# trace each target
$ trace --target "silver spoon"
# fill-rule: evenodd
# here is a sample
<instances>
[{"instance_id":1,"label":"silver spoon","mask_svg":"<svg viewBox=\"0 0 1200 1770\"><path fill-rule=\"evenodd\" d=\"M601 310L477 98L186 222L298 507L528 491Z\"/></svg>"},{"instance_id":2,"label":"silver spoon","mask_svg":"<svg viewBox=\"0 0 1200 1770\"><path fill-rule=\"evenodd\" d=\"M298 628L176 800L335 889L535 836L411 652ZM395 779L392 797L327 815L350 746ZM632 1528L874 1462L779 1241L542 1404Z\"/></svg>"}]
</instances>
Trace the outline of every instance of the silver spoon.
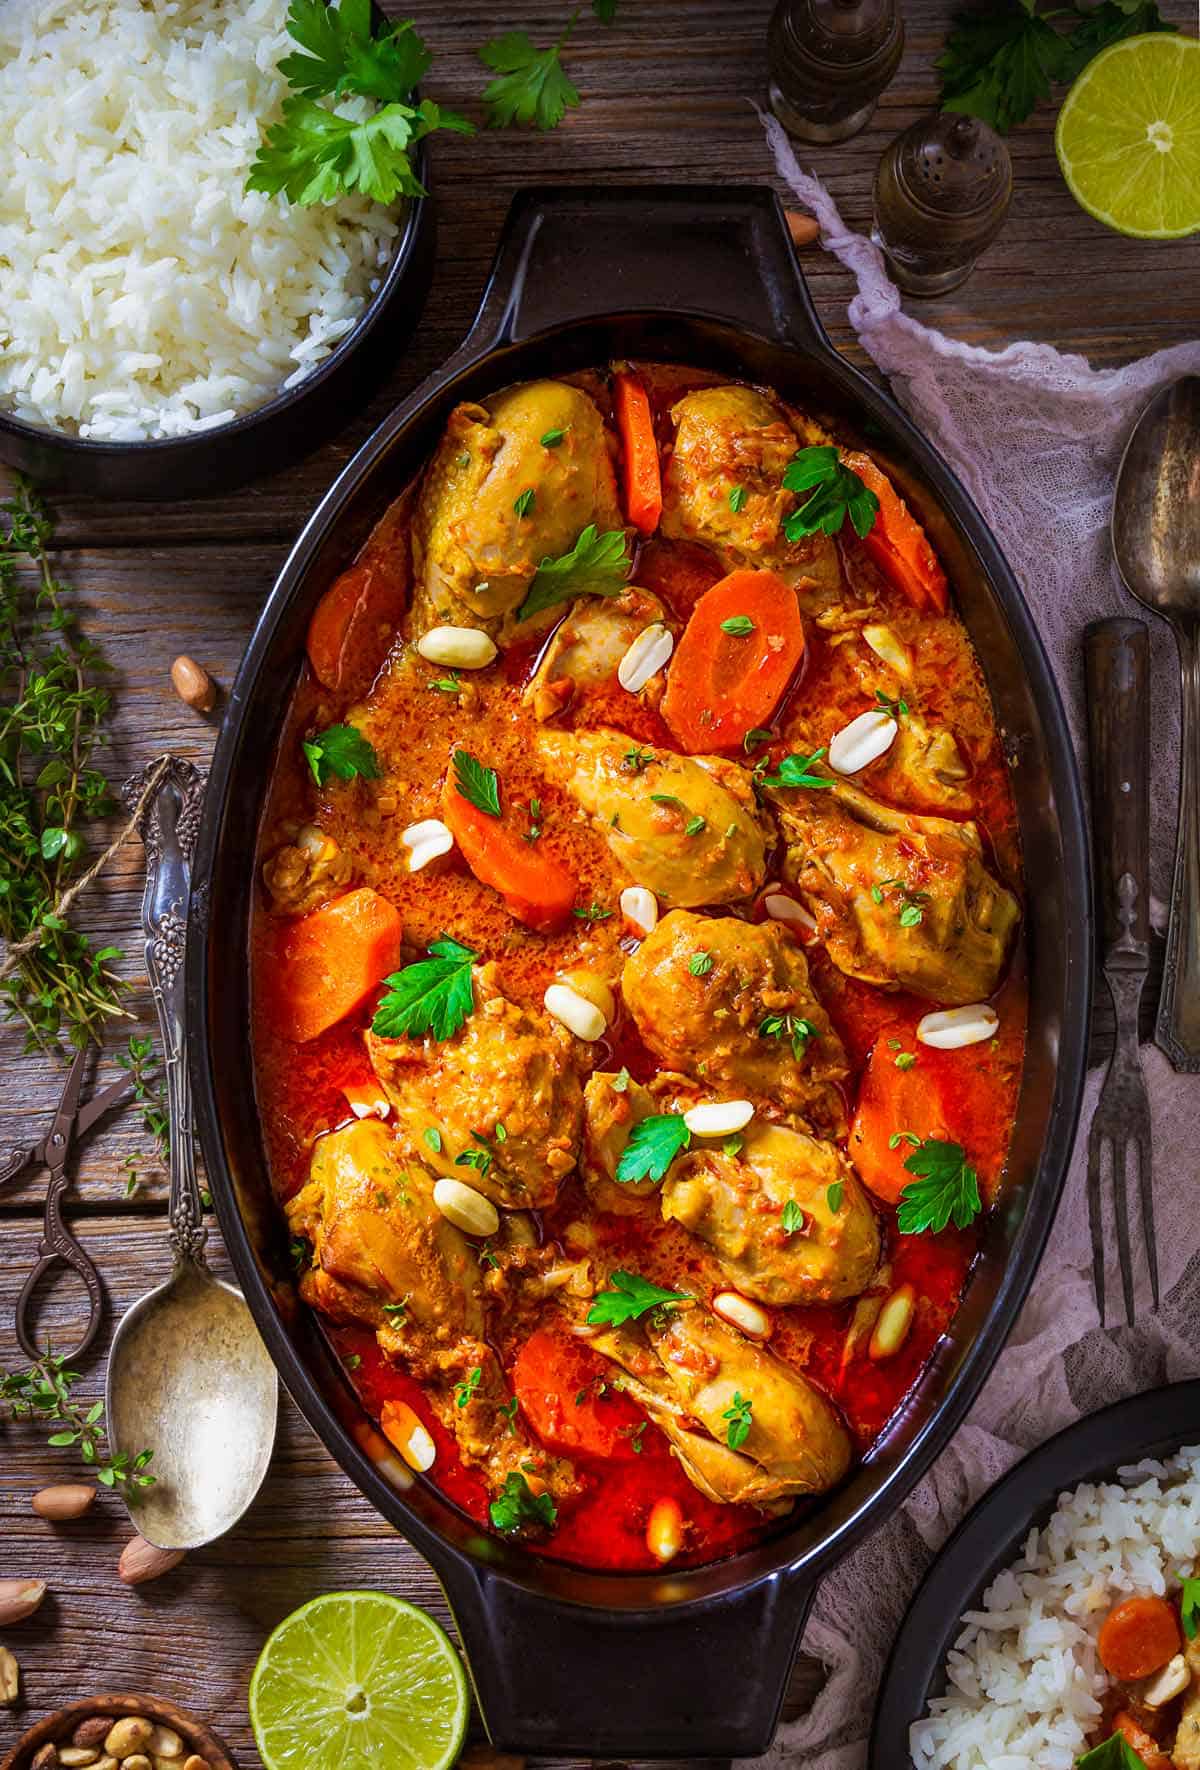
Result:
<instances>
[{"instance_id":1,"label":"silver spoon","mask_svg":"<svg viewBox=\"0 0 1200 1770\"><path fill-rule=\"evenodd\" d=\"M1182 682L1181 769L1178 831L1162 989L1156 1026L1156 1041L1177 1071L1200 1072L1200 376L1187 376L1160 391L1143 412L1131 436L1118 471L1112 518L1112 542L1118 568L1131 595L1172 625L1179 650Z\"/></svg>"},{"instance_id":2,"label":"silver spoon","mask_svg":"<svg viewBox=\"0 0 1200 1770\"><path fill-rule=\"evenodd\" d=\"M133 1457L145 1446L153 1450L154 1486L127 1496L133 1521L144 1538L163 1548L195 1548L226 1533L257 1494L269 1464L276 1430L278 1387L276 1372L240 1290L212 1276L203 1253L207 1236L195 1170L184 1008L184 959L191 863L205 780L189 763L171 757L138 819L148 864L142 914L147 968L158 1015L166 1069L170 1130L169 1238L174 1263L170 1278L133 1305L118 1326L110 1351L106 1389L107 1426L112 1450ZM125 784L126 803L137 805L156 766Z\"/></svg>"}]
</instances>

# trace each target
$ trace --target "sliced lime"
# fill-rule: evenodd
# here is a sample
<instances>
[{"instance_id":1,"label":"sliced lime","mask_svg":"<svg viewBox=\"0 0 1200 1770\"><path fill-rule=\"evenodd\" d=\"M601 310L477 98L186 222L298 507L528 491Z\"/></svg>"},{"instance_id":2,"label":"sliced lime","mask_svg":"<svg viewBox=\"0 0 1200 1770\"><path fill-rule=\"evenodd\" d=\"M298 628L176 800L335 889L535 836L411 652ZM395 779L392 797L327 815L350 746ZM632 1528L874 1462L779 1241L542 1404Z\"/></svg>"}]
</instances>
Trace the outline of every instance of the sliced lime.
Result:
<instances>
[{"instance_id":1,"label":"sliced lime","mask_svg":"<svg viewBox=\"0 0 1200 1770\"><path fill-rule=\"evenodd\" d=\"M1079 204L1101 222L1122 233L1143 238L1177 238L1200 230L1200 40L1164 32L1135 36L1109 46L1083 69L1064 102L1056 128L1056 151L1065 180Z\"/></svg>"},{"instance_id":2,"label":"sliced lime","mask_svg":"<svg viewBox=\"0 0 1200 1770\"><path fill-rule=\"evenodd\" d=\"M268 1638L257 1663L249 1690L250 1717L265 1770L447 1770L460 1754L470 1703L462 1663L444 1632L432 1618L405 1601L381 1592L353 1591L317 1597L285 1618Z\"/></svg>"}]
</instances>

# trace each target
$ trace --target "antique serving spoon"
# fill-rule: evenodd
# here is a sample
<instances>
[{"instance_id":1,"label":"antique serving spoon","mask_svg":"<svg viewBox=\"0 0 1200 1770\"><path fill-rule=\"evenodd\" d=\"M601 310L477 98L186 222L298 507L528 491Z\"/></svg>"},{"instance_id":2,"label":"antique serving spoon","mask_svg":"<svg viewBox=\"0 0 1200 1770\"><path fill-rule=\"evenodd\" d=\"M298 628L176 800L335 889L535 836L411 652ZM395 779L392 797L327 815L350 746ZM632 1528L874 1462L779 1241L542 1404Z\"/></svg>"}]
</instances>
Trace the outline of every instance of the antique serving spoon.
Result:
<instances>
[{"instance_id":1,"label":"antique serving spoon","mask_svg":"<svg viewBox=\"0 0 1200 1770\"><path fill-rule=\"evenodd\" d=\"M1118 473L1112 518L1112 541L1117 564L1130 594L1172 625L1178 645L1182 676L1181 774L1178 831L1162 989L1156 1027L1156 1041L1178 1071L1200 1072L1200 377L1187 376L1161 390L1143 412L1129 440Z\"/></svg>"},{"instance_id":2,"label":"antique serving spoon","mask_svg":"<svg viewBox=\"0 0 1200 1770\"><path fill-rule=\"evenodd\" d=\"M109 1358L106 1392L108 1433L114 1453L152 1448L155 1485L134 1495L130 1513L141 1535L160 1548L194 1548L219 1537L236 1522L256 1495L268 1467L275 1435L278 1393L276 1372L240 1290L212 1276L203 1253L207 1236L195 1169L184 1010L184 957L192 856L205 779L188 763L170 757L139 821L148 866L142 913L147 969L158 1014L166 1071L170 1128L169 1239L174 1259L171 1277L132 1306L117 1328ZM135 806L146 790L148 771L125 784L125 802Z\"/></svg>"}]
</instances>

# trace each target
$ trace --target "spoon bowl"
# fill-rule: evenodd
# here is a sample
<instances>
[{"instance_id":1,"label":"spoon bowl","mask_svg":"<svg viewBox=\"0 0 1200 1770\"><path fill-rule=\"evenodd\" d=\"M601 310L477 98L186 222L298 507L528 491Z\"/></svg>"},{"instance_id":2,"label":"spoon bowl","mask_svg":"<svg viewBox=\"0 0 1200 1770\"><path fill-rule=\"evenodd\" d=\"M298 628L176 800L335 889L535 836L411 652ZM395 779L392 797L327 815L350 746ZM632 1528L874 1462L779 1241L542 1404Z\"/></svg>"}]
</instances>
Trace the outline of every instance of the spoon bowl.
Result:
<instances>
[{"instance_id":1,"label":"spoon bowl","mask_svg":"<svg viewBox=\"0 0 1200 1770\"><path fill-rule=\"evenodd\" d=\"M1187 376L1161 389L1138 419L1118 470L1111 525L1113 552L1126 588L1142 605L1171 624L1179 651L1182 684L1181 767L1178 833L1163 978L1155 1040L1178 1071L1200 1073L1200 376Z\"/></svg>"}]
</instances>

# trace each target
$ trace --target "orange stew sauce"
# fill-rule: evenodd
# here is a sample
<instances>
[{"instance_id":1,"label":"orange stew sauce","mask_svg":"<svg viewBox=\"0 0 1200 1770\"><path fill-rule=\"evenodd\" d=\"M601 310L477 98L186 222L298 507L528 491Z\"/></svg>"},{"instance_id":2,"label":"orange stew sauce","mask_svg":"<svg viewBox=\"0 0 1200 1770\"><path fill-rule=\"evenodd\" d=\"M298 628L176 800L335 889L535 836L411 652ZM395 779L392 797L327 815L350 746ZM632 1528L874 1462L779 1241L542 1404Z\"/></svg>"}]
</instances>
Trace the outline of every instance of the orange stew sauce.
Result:
<instances>
[{"instance_id":1,"label":"orange stew sauce","mask_svg":"<svg viewBox=\"0 0 1200 1770\"><path fill-rule=\"evenodd\" d=\"M330 695L303 666L260 834L260 864L295 826L314 821L353 857L354 877L387 897L402 916L406 963L445 933L497 964L505 993L536 1011L556 973L631 949L633 931L615 908L626 878L593 825L540 773L521 694L544 641L508 647L496 669L463 678L457 695L433 686L446 672L416 657L407 628L410 492L396 503L368 542L358 565L374 572L374 605L361 613L347 692ZM607 1380L614 1369L585 1343L551 1331L529 1351L527 1319L513 1339L502 1321L495 1349L532 1433L574 1462L583 1482L537 1551L583 1566L630 1570L655 1566L644 1539L650 1509L664 1496L677 1499L687 1526L678 1566L711 1561L779 1526L750 1507L713 1504L690 1483L657 1427ZM817 943L805 945L812 978L851 1059L849 1114L872 1046L914 1053L945 1114L940 1131L962 1143L978 1173L986 1204L1002 1181L1022 1065L1025 1013L1022 949L1019 940L996 998L1001 1030L987 1042L945 1052L915 1042L915 1027L932 1003L859 983L837 971ZM977 1245L977 1228L901 1237L892 1208L879 1204L891 1288L908 1281L918 1296L914 1326L896 1356L875 1362L862 1337L848 1339L857 1304L772 1310L771 1350L813 1380L840 1408L860 1453L867 1450L909 1391L952 1318ZM441 786L452 750L461 743L498 769L508 805L541 801L539 851L564 864L578 881L578 902L616 911L601 921L573 920L558 933L534 934L515 921L498 895L475 879L456 850L445 865L410 874L399 833L418 820L440 817ZM918 611L883 578L847 526L838 543L849 584L870 584L892 629L915 651L914 696L925 719L951 729L971 769L970 788L989 866L1019 894L1021 874L1015 814L986 687L958 616ZM362 1039L374 1002L303 1045L282 1038L272 1008L279 926L262 895L253 926L255 1082L273 1183L283 1201L305 1182L315 1141L350 1118L343 1088L373 1080ZM620 1215L597 1214L575 1175L536 1219L539 1236L563 1244L567 1225L588 1220L602 1261L707 1302L728 1285L708 1247L660 1216L655 1194ZM860 676L861 649L805 621L805 656L773 723L772 759L821 744L872 700ZM377 1417L387 1399L407 1401L432 1433L438 1455L428 1478L482 1525L487 1521L487 1492L409 1374L383 1359L370 1329L337 1325L330 1330L365 1407ZM369 696L372 739L385 766L385 781L313 784L299 747L305 733L347 719ZM654 537L636 553L631 582L658 594L681 623L724 568L705 548ZM641 744L675 747L658 713L613 683L607 690L577 692L566 722L574 728L612 724ZM686 390L717 379L694 371L642 365L662 455L670 446L669 408ZM596 1063L648 1082L658 1067L621 1009ZM610 410L603 379L577 375L602 409ZM871 794L876 764L856 778Z\"/></svg>"}]
</instances>

